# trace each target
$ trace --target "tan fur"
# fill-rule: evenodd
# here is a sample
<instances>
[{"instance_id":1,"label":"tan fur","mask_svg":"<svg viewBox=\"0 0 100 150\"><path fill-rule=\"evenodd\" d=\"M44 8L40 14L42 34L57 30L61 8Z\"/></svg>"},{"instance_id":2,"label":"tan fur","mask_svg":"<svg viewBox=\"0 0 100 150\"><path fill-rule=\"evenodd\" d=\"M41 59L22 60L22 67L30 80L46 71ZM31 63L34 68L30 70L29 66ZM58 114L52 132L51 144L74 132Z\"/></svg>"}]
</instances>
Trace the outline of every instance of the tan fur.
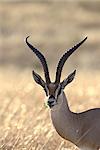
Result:
<instances>
[{"instance_id":1,"label":"tan fur","mask_svg":"<svg viewBox=\"0 0 100 150\"><path fill-rule=\"evenodd\" d=\"M87 111L79 114L71 112L68 106L67 100L65 95L64 92L59 96L58 100L58 104L51 108L51 116L52 122L55 128L59 135L65 139L70 141L76 145L81 149L84 149L85 146L85 150L87 149L92 150L97 150L100 146L100 118L96 118L96 116L100 116L100 109L96 109Z\"/></svg>"}]
</instances>

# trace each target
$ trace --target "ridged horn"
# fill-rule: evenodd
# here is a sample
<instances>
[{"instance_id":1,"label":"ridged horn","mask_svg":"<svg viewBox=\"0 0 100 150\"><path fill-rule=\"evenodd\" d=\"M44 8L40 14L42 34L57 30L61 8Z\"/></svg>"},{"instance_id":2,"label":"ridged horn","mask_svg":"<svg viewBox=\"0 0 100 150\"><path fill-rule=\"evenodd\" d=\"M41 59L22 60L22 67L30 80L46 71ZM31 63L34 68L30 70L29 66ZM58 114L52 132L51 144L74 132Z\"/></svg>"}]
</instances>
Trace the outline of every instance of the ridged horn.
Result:
<instances>
[{"instance_id":1,"label":"ridged horn","mask_svg":"<svg viewBox=\"0 0 100 150\"><path fill-rule=\"evenodd\" d=\"M30 49L34 52L39 59L43 67L44 72L45 76L45 79L47 84L51 83L50 79L49 72L46 60L42 53L37 49L30 44L27 40L29 37L30 36L26 37L26 43Z\"/></svg>"},{"instance_id":2,"label":"ridged horn","mask_svg":"<svg viewBox=\"0 0 100 150\"><path fill-rule=\"evenodd\" d=\"M87 37L85 38L80 42L64 53L62 57L60 59L57 66L56 73L55 83L59 84L61 76L61 74L64 64L69 57L74 51L78 49L78 47L79 47L86 41Z\"/></svg>"}]
</instances>

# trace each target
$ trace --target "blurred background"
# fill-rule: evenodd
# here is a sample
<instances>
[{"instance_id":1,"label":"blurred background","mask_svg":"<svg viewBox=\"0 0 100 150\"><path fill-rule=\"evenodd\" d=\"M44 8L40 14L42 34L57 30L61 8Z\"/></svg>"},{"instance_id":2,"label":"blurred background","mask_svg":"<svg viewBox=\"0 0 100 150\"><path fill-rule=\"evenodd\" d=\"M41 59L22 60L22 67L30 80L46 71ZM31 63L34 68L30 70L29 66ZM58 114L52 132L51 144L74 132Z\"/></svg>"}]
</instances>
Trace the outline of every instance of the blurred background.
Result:
<instances>
[{"instance_id":1,"label":"blurred background","mask_svg":"<svg viewBox=\"0 0 100 150\"><path fill-rule=\"evenodd\" d=\"M58 150L66 148L73 149L73 145L69 143L62 140L56 133L53 127L48 113L48 109L45 109L43 100L45 96L42 89L37 85L33 81L32 77L31 72L33 68L43 76L43 71L40 62L28 47L25 42L25 38L30 35L28 41L43 53L47 60L51 75L53 80L55 77L55 73L58 60L65 51L70 48L83 39L88 36L87 40L68 60L64 67L62 77L65 78L67 74L77 68L77 76L75 81L70 88L66 88L68 93L70 109L77 112L96 107L100 107L100 98L99 94L100 88L100 19L100 0L93 1L89 0L86 1L82 0L35 0L0 0L0 132L0 149L15 150L29 150L33 149L40 150Z\"/></svg>"},{"instance_id":2,"label":"blurred background","mask_svg":"<svg viewBox=\"0 0 100 150\"><path fill-rule=\"evenodd\" d=\"M46 57L50 67L56 67L57 62L65 50L71 48L75 44L81 40L86 36L88 36L88 40L82 46L77 53L72 56L72 57L65 68L69 68L77 67L78 70L83 69L92 70L100 68L100 58L99 60L100 54L100 21L99 17L100 13L100 1L80 1L82 0L76 1L48 1L31 1L29 2L24 0L22 1L11 1L13 2L1 0L0 5L0 67L7 67L11 66L22 70L23 69L35 67L41 69L39 62L29 49L25 43L25 38L30 35L29 41L36 47L41 50Z\"/></svg>"}]
</instances>

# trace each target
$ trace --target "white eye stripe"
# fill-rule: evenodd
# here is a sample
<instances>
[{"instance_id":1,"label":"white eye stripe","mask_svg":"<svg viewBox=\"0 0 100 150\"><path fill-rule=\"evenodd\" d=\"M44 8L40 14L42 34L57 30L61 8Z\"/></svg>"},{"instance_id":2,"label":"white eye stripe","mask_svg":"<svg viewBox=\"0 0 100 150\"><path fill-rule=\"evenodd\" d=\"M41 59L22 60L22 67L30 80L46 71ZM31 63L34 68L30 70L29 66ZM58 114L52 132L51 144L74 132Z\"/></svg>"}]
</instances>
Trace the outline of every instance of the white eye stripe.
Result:
<instances>
[{"instance_id":1,"label":"white eye stripe","mask_svg":"<svg viewBox=\"0 0 100 150\"><path fill-rule=\"evenodd\" d=\"M57 99L59 91L61 90L61 87L59 83L57 90L56 88L55 97Z\"/></svg>"},{"instance_id":2,"label":"white eye stripe","mask_svg":"<svg viewBox=\"0 0 100 150\"><path fill-rule=\"evenodd\" d=\"M49 91L46 85L45 86L45 91L47 96L49 96Z\"/></svg>"}]
</instances>

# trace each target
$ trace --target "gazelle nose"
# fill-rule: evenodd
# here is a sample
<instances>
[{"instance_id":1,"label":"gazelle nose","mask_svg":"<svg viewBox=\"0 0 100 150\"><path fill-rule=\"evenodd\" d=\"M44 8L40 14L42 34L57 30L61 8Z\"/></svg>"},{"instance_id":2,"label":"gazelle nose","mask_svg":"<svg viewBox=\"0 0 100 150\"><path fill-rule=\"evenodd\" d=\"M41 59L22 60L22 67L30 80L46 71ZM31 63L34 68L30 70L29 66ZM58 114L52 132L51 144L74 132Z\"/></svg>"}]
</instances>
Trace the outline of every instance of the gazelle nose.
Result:
<instances>
[{"instance_id":1,"label":"gazelle nose","mask_svg":"<svg viewBox=\"0 0 100 150\"><path fill-rule=\"evenodd\" d=\"M54 106L55 101L54 103L54 101L55 97L51 95L48 100L48 102L47 102L50 108L53 106Z\"/></svg>"},{"instance_id":2,"label":"gazelle nose","mask_svg":"<svg viewBox=\"0 0 100 150\"><path fill-rule=\"evenodd\" d=\"M53 101L49 101L48 99L48 105L50 106L55 102Z\"/></svg>"}]
</instances>

